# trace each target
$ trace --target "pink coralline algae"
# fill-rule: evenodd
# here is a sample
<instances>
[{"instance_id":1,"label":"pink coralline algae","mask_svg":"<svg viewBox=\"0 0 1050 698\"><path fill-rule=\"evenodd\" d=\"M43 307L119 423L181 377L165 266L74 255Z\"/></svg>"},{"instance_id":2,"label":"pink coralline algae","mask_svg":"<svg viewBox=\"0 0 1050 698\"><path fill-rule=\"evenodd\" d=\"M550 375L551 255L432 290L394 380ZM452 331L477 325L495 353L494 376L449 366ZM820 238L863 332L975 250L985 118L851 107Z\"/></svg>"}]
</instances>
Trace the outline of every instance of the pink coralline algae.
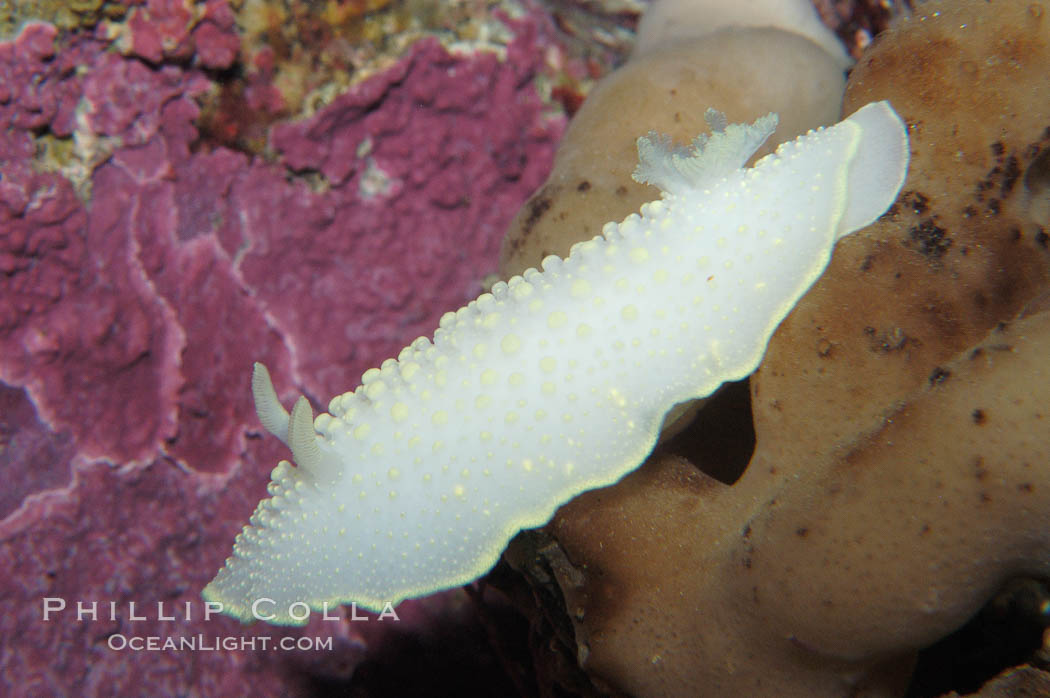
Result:
<instances>
[{"instance_id":1,"label":"pink coralline algae","mask_svg":"<svg viewBox=\"0 0 1050 698\"><path fill-rule=\"evenodd\" d=\"M549 118L532 82L548 38L547 19L535 13L509 24L517 36L503 59L489 52L453 57L434 40L419 40L396 65L344 93L311 117L273 127L268 160L213 146L197 130L201 98L216 86L209 69L231 66L239 39L226 2L151 1L132 4L122 38L101 32L61 35L50 25L35 22L0 50L0 463L5 482L0 515L0 673L6 695L122 694L269 695L300 693L307 682L343 679L395 634L461 621L469 609L458 592L400 606L401 622L350 622L347 608L298 630L240 624L218 615L206 620L199 592L229 553L232 540L260 497L283 447L261 434L249 396L251 361L268 364L286 402L302 391L322 410L328 398L355 385L361 373L435 327L439 315L478 294L484 273L494 270L500 235L517 206L545 177L563 121ZM112 649L126 640L258 641L218 651ZM331 650L280 652L260 644L286 638L331 638ZM39 143L48 138L72 143L65 165L41 164ZM96 609L77 620L77 602Z\"/></svg>"},{"instance_id":2,"label":"pink coralline algae","mask_svg":"<svg viewBox=\"0 0 1050 698\"><path fill-rule=\"evenodd\" d=\"M206 68L224 68L230 66L236 57L240 42L234 30L235 17L226 0L209 0L195 4L184 0L125 0L124 4L130 6L127 22L120 26L125 32L119 45L124 53L142 58L152 63L159 63L166 59L184 60L194 57Z\"/></svg>"}]
</instances>

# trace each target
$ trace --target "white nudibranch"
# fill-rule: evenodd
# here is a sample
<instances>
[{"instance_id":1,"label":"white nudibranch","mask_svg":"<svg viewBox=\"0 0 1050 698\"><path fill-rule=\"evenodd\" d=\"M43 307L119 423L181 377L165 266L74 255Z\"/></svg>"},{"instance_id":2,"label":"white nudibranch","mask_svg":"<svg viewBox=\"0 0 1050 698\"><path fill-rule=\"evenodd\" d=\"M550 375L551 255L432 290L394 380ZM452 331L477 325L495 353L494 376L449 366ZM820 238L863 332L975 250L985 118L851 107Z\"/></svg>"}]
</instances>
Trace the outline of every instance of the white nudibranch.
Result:
<instances>
[{"instance_id":1,"label":"white nudibranch","mask_svg":"<svg viewBox=\"0 0 1050 698\"><path fill-rule=\"evenodd\" d=\"M365 371L361 387L332 399L328 413L316 417L302 396L289 414L280 405L265 367L256 363L252 387L260 422L290 447L297 466L282 460L273 471L269 491L234 544L233 554L203 592L206 599L222 603L225 612L245 620L258 617L252 603L264 598L270 623L303 624L303 611L352 601L370 610L469 582L489 570L517 530L544 524L561 504L586 490L611 484L642 463L654 445L665 413L678 402L708 395L720 385L754 372L777 325L824 270L837 240L877 219L896 199L910 159L905 126L887 102L871 103L836 125L809 132L747 168L743 165L777 125L773 113L749 125L729 124L713 109L706 116L714 131L682 149L651 133L638 141L640 163L634 178L660 187L663 195L620 223L609 223L595 239L575 245L564 260L553 256L444 317L432 340L422 337L376 369Z\"/></svg>"}]
</instances>

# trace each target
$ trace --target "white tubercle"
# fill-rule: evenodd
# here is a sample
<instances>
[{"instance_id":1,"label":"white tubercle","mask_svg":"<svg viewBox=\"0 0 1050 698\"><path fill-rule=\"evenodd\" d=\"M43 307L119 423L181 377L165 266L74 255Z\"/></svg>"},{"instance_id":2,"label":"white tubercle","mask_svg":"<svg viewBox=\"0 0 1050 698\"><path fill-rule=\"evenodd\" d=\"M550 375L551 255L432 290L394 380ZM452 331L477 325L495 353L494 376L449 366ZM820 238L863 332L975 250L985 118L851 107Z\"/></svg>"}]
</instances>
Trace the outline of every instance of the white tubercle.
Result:
<instances>
[{"instance_id":1,"label":"white tubercle","mask_svg":"<svg viewBox=\"0 0 1050 698\"><path fill-rule=\"evenodd\" d=\"M252 384L261 423L290 446L299 466L282 461L272 472L271 498L262 501L204 596L245 621L259 616L252 604L263 598L270 623L302 624L302 610L351 601L374 611L407 599L465 583L488 571L517 530L545 523L559 506L580 492L613 483L643 461L655 443L663 415L677 402L710 394L723 382L742 378L755 370L776 327L826 267L836 240L880 216L898 195L907 168L908 150L905 126L887 102L871 103L833 127L809 132L746 169L741 166L775 127L774 114L747 125L727 125L717 112L707 114L715 132L697 139L691 150L674 149L657 136L639 139L640 165L635 177L661 187L663 196L591 240L575 245L566 259L551 258L443 317L433 339L419 338L394 358L363 374L361 387L331 400L329 411L311 422L309 405L301 398L289 416L278 403L265 368L257 363Z\"/></svg>"}]
</instances>

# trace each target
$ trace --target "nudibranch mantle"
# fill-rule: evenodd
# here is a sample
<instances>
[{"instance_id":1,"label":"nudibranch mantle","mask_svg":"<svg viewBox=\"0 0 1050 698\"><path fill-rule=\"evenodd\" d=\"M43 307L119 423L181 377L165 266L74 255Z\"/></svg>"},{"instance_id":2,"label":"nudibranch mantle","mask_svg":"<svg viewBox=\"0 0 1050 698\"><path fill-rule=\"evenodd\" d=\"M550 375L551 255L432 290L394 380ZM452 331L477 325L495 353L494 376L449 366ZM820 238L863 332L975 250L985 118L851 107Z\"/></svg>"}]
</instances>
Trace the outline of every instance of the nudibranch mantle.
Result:
<instances>
[{"instance_id":1,"label":"nudibranch mantle","mask_svg":"<svg viewBox=\"0 0 1050 698\"><path fill-rule=\"evenodd\" d=\"M775 328L827 266L835 241L881 216L895 199L904 180L909 155L906 128L887 102L869 104L835 126L808 132L747 168L743 165L777 125L773 113L749 125L727 125L719 112L707 112L714 133L696 138L691 148L675 148L653 133L638 140L640 162L634 178L660 187L663 196L591 240L574 245L567 258L546 257L540 271L531 269L443 317L432 341L421 336L394 358L363 374L361 387L332 399L328 413L316 417L302 396L289 415L279 403L265 368L256 363L252 387L261 424L290 446L296 466L282 460L272 472L268 499L261 502L203 596L244 621L257 616L252 603L265 598L270 623L303 624L301 609L352 602L371 610L468 582L489 570L516 531L545 523L559 506L583 491L613 483L643 462L655 443L664 415L675 403L711 394L720 384L747 376L757 367Z\"/></svg>"}]
</instances>

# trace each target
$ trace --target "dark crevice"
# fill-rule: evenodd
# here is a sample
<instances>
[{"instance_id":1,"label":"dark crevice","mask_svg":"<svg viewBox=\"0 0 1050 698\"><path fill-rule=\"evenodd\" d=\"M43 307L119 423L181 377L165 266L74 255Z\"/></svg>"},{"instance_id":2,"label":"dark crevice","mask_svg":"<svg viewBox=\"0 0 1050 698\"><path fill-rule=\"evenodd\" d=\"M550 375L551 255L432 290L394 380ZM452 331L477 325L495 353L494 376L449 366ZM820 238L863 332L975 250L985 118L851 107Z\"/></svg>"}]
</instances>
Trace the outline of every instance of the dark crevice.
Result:
<instances>
[{"instance_id":1,"label":"dark crevice","mask_svg":"<svg viewBox=\"0 0 1050 698\"><path fill-rule=\"evenodd\" d=\"M661 449L689 460L707 475L726 484L732 484L743 475L754 452L756 441L752 415L749 379L724 384L715 394L711 396L690 425L663 445Z\"/></svg>"},{"instance_id":2,"label":"dark crevice","mask_svg":"<svg viewBox=\"0 0 1050 698\"><path fill-rule=\"evenodd\" d=\"M1006 669L1028 663L1045 670L1050 666L1050 658L1040 653L1044 634L1050 626L1050 582L1031 579L1015 579L1007 584L964 626L920 653L906 698L930 698L955 691L963 695L977 691L985 683Z\"/></svg>"}]
</instances>

